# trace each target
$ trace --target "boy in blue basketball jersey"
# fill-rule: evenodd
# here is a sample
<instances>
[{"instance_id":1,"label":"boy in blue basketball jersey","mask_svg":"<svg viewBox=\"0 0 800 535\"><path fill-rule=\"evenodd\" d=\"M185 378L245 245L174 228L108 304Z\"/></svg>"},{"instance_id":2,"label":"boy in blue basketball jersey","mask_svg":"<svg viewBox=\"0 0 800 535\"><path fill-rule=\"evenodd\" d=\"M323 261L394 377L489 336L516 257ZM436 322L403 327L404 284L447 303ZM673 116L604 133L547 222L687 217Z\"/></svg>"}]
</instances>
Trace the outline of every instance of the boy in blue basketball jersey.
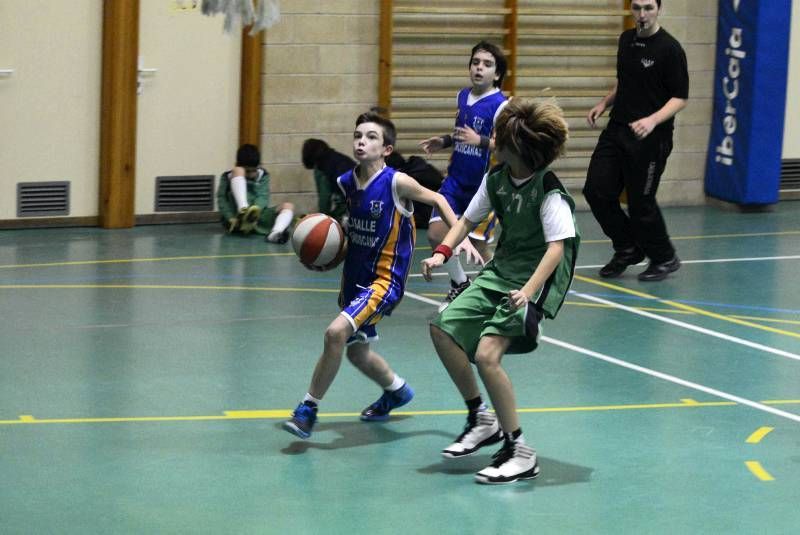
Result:
<instances>
[{"instance_id":1,"label":"boy in blue basketball jersey","mask_svg":"<svg viewBox=\"0 0 800 535\"><path fill-rule=\"evenodd\" d=\"M459 217L463 214L477 190L485 173L489 169L492 146L491 141L495 120L507 101L500 88L507 69L507 61L501 49L490 43L482 41L472 48L469 66L469 72L472 85L459 91L457 98L458 109L453 135L434 136L419 143L427 154L452 146L453 150L445 179L439 191L445 198ZM469 280L457 256L446 266L451 282L451 290L439 308L440 312L469 285ZM491 213L469 236L474 240L482 256L486 258L495 220ZM448 230L434 209L428 231L428 237L432 247L438 246Z\"/></svg>"},{"instance_id":2,"label":"boy in blue basketball jersey","mask_svg":"<svg viewBox=\"0 0 800 535\"><path fill-rule=\"evenodd\" d=\"M384 316L388 316L401 300L412 259L415 237L412 200L437 207L448 225L454 225L458 220L443 196L419 185L413 178L386 165L384 160L392 151L396 136L394 124L377 113L369 112L358 116L353 143L353 154L359 165L337 179L348 206L348 249L344 263L339 302L342 310L325 331L323 351L314 370L308 392L284 425L286 430L303 439L309 438L316 420L318 405L337 375L345 347L348 359L363 373L382 387L384 391L380 398L362 411L361 419L365 421L385 421L392 409L407 404L414 396L413 390L392 370L381 356L370 349L370 342L377 339L376 325Z\"/></svg>"}]
</instances>

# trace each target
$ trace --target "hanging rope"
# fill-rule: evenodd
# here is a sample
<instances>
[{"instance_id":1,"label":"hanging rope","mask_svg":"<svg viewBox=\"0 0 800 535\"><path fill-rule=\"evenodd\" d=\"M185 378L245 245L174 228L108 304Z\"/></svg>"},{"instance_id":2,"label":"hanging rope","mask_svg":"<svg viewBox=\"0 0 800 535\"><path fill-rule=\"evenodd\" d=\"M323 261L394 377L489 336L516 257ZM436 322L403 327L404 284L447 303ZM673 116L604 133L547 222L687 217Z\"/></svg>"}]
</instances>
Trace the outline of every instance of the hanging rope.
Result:
<instances>
[{"instance_id":1,"label":"hanging rope","mask_svg":"<svg viewBox=\"0 0 800 535\"><path fill-rule=\"evenodd\" d=\"M202 0L202 13L210 17L221 13L225 14L224 27L225 32L230 33L235 25L251 26L249 34L254 35L278 22L280 18L280 9L277 0Z\"/></svg>"}]
</instances>

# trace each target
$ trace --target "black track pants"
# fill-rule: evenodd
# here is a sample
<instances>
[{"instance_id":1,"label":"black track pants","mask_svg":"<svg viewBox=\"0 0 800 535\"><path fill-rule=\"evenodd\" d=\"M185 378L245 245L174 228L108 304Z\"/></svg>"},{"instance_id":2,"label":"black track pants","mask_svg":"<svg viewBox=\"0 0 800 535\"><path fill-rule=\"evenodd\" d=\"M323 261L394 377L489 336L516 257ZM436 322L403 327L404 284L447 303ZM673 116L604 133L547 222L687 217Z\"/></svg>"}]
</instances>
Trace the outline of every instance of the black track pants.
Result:
<instances>
[{"instance_id":1,"label":"black track pants","mask_svg":"<svg viewBox=\"0 0 800 535\"><path fill-rule=\"evenodd\" d=\"M638 140L627 125L610 122L600 136L590 162L583 193L603 231L611 239L615 252L638 247L654 262L659 263L672 259L676 252L669 239L663 217L656 201L656 192L669 155L672 149L672 130L656 128L646 139ZM624 212L618 199L624 187L627 195L628 213Z\"/></svg>"}]
</instances>

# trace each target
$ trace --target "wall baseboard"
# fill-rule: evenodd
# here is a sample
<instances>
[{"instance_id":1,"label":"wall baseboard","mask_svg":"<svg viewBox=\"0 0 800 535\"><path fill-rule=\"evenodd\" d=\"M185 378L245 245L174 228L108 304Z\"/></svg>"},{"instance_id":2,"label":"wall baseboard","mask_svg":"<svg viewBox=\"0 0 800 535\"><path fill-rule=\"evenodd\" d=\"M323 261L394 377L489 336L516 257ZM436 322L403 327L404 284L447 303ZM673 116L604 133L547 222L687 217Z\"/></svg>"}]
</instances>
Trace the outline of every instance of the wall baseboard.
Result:
<instances>
[{"instance_id":1,"label":"wall baseboard","mask_svg":"<svg viewBox=\"0 0 800 535\"><path fill-rule=\"evenodd\" d=\"M177 212L175 213L162 213L142 215L135 216L135 221L136 225L178 224L183 223L202 223L217 222L221 221L221 215L217 212Z\"/></svg>"},{"instance_id":2,"label":"wall baseboard","mask_svg":"<svg viewBox=\"0 0 800 535\"><path fill-rule=\"evenodd\" d=\"M89 216L85 217L58 217L36 218L24 218L4 220L0 220L0 230L43 228L92 227L98 227L100 223L98 216ZM135 225L148 225L194 223L207 223L220 221L220 216L218 212L182 212L180 213L154 214L140 215L135 217Z\"/></svg>"},{"instance_id":3,"label":"wall baseboard","mask_svg":"<svg viewBox=\"0 0 800 535\"><path fill-rule=\"evenodd\" d=\"M99 217L95 216L89 216L87 217L58 217L36 218L24 218L5 220L0 220L0 230L40 228L88 227L95 227L99 225Z\"/></svg>"}]
</instances>

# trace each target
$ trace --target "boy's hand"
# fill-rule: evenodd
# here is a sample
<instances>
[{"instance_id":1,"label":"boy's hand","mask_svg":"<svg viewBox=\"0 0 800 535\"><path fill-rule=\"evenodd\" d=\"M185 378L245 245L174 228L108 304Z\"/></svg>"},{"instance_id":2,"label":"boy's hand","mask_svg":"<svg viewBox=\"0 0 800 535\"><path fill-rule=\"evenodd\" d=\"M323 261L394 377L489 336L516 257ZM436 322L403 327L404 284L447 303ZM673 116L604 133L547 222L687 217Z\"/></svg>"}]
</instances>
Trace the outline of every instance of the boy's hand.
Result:
<instances>
[{"instance_id":1,"label":"boy's hand","mask_svg":"<svg viewBox=\"0 0 800 535\"><path fill-rule=\"evenodd\" d=\"M422 274L424 279L429 282L432 280L432 270L437 267L443 265L445 256L440 253L435 253L432 257L425 259L421 262L422 270Z\"/></svg>"},{"instance_id":2,"label":"boy's hand","mask_svg":"<svg viewBox=\"0 0 800 535\"><path fill-rule=\"evenodd\" d=\"M515 311L520 309L526 306L529 300L528 296L520 290L512 290L508 292L509 303L509 307L511 311Z\"/></svg>"},{"instance_id":3,"label":"boy's hand","mask_svg":"<svg viewBox=\"0 0 800 535\"><path fill-rule=\"evenodd\" d=\"M442 149L444 145L444 140L439 136L435 136L422 141L417 145L422 148L425 153L429 155L437 151Z\"/></svg>"},{"instance_id":4,"label":"boy's hand","mask_svg":"<svg viewBox=\"0 0 800 535\"><path fill-rule=\"evenodd\" d=\"M468 264L479 264L482 266L486 264L479 252L472 243L468 236L459 245L454 248L453 253L454 256L458 256L461 252L465 252L465 258Z\"/></svg>"},{"instance_id":5,"label":"boy's hand","mask_svg":"<svg viewBox=\"0 0 800 535\"><path fill-rule=\"evenodd\" d=\"M473 146L480 146L481 142L481 136L473 129L469 127L465 126L466 127L456 127L454 130L453 139Z\"/></svg>"}]
</instances>

